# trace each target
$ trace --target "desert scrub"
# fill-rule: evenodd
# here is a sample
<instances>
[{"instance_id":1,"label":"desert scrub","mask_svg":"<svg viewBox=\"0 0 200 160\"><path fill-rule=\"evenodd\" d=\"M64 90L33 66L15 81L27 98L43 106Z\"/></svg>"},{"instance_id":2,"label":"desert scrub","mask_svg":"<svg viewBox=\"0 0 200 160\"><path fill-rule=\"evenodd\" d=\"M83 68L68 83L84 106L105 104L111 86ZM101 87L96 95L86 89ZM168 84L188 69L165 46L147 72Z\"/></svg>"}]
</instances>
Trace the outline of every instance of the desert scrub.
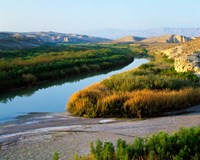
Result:
<instances>
[{"instance_id":1,"label":"desert scrub","mask_svg":"<svg viewBox=\"0 0 200 160\"><path fill-rule=\"evenodd\" d=\"M80 157L76 156L76 160L134 160L132 159L139 160L161 160L165 159L174 160L200 160L200 127L194 127L187 129L181 129L177 132L173 134L169 135L169 134L163 132L159 132L159 133L150 137L142 138L135 138L133 143L127 144L123 139L118 139L115 149L113 143L109 142L104 143L98 140L96 141L95 146L92 142L91 147L91 151L89 155L84 156Z\"/></svg>"},{"instance_id":2,"label":"desert scrub","mask_svg":"<svg viewBox=\"0 0 200 160\"><path fill-rule=\"evenodd\" d=\"M143 64L136 69L125 72L120 74L114 75L109 78L106 79L101 82L102 83L108 88L111 90L124 92L129 91L129 92L134 90L141 89L162 90L168 89L173 90L178 90L187 87L198 87L199 85L199 78L191 72L178 73L174 68L172 63L167 63L164 57L160 56L155 58L157 59L155 60L151 60L151 62L144 64Z\"/></svg>"},{"instance_id":3,"label":"desert scrub","mask_svg":"<svg viewBox=\"0 0 200 160\"><path fill-rule=\"evenodd\" d=\"M124 76L120 75L113 76L109 79L105 79L102 83L107 87L112 90L117 91L131 91L139 89L143 89L160 90L170 89L173 90L178 90L187 87L191 87L197 85L199 85L198 84L189 80L185 78L180 78L171 76L161 75L163 76L158 75L154 75L152 74L148 75L148 72L145 76L145 74L137 75L132 75L128 73L127 73L123 75ZM137 74L139 73L135 73L133 74Z\"/></svg>"},{"instance_id":4,"label":"desert scrub","mask_svg":"<svg viewBox=\"0 0 200 160\"><path fill-rule=\"evenodd\" d=\"M111 76L111 77L106 79L101 82L102 83L107 87L112 90L119 91L132 91L136 89L145 89L160 90L165 89L178 90L187 87L194 87L199 86L199 80L197 76L190 72L179 73L175 71L174 67L164 68L160 66L156 66L156 64L148 63L140 66L139 68L119 74Z\"/></svg>"},{"instance_id":5,"label":"desert scrub","mask_svg":"<svg viewBox=\"0 0 200 160\"><path fill-rule=\"evenodd\" d=\"M147 89L143 90L136 90L129 92L119 92L113 91L108 88L104 85L100 83L91 86L74 94L70 99L67 105L68 106L68 110L71 114L76 116L93 117L132 117L137 118L152 117L160 115L165 112L179 110L186 108L191 107L200 103L200 98L199 100L200 92L200 88L187 88L179 90L151 90Z\"/></svg>"}]
</instances>

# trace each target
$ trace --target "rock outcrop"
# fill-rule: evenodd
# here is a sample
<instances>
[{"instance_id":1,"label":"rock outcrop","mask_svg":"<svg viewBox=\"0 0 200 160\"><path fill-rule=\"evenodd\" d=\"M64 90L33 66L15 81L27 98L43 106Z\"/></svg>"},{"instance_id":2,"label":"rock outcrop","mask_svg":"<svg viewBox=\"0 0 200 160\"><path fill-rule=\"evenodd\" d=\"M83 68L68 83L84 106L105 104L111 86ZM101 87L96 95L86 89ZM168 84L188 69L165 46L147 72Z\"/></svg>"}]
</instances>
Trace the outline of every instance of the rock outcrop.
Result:
<instances>
[{"instance_id":1,"label":"rock outcrop","mask_svg":"<svg viewBox=\"0 0 200 160\"><path fill-rule=\"evenodd\" d=\"M162 36L156 37L151 37L141 41L144 43L152 44L157 43L181 43L189 41L193 40L192 39L192 38L181 35L166 35Z\"/></svg>"},{"instance_id":2,"label":"rock outcrop","mask_svg":"<svg viewBox=\"0 0 200 160\"><path fill-rule=\"evenodd\" d=\"M193 54L189 55L181 56L177 58L175 58L175 61L174 66L176 71L179 72L186 72L190 71L191 72L200 73L200 55L198 54Z\"/></svg>"},{"instance_id":3,"label":"rock outcrop","mask_svg":"<svg viewBox=\"0 0 200 160\"><path fill-rule=\"evenodd\" d=\"M179 72L185 72L189 71L193 72L198 76L200 77L200 38L196 38L198 39L192 40L193 41L183 43L164 50L158 50L161 52L165 54L170 58L175 60L174 65L176 71Z\"/></svg>"}]
</instances>

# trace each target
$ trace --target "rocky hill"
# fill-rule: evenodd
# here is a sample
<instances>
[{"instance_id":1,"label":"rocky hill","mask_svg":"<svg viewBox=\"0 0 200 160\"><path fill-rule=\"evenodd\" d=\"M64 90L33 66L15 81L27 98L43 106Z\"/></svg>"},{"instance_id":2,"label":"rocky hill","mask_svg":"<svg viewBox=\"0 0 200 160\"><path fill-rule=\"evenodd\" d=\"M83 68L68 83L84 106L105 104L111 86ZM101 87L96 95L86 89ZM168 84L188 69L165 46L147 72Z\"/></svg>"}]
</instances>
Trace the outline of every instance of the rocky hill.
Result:
<instances>
[{"instance_id":1,"label":"rocky hill","mask_svg":"<svg viewBox=\"0 0 200 160\"><path fill-rule=\"evenodd\" d=\"M166 35L162 36L156 37L151 37L143 40L140 42L152 44L155 43L180 43L190 41L194 38L187 37L182 35Z\"/></svg>"},{"instance_id":2,"label":"rocky hill","mask_svg":"<svg viewBox=\"0 0 200 160\"><path fill-rule=\"evenodd\" d=\"M131 36L127 36L125 37L124 37L117 39L114 41L112 42L121 43L133 43L141 41L147 38L141 37Z\"/></svg>"},{"instance_id":3,"label":"rocky hill","mask_svg":"<svg viewBox=\"0 0 200 160\"><path fill-rule=\"evenodd\" d=\"M159 48L158 51L163 53L167 55L170 58L175 60L174 66L177 72L185 72L190 71L196 73L200 78L200 38L197 38L193 40L188 42L182 43L177 44L167 48L162 48L164 49Z\"/></svg>"},{"instance_id":4,"label":"rocky hill","mask_svg":"<svg viewBox=\"0 0 200 160\"><path fill-rule=\"evenodd\" d=\"M200 37L195 39L184 43L180 43L171 45L167 45L160 47L162 46L156 46L157 50L166 54L170 58L174 59L181 56L185 56L190 55L194 53L198 53L200 50Z\"/></svg>"},{"instance_id":5,"label":"rocky hill","mask_svg":"<svg viewBox=\"0 0 200 160\"><path fill-rule=\"evenodd\" d=\"M22 33L4 32L0 32L0 49L6 49L19 48L17 49L26 48L37 47L41 45L43 45L47 43L93 43L106 42L110 41L109 39L94 37L89 36L85 35L73 34L60 33L54 32L28 32Z\"/></svg>"}]
</instances>

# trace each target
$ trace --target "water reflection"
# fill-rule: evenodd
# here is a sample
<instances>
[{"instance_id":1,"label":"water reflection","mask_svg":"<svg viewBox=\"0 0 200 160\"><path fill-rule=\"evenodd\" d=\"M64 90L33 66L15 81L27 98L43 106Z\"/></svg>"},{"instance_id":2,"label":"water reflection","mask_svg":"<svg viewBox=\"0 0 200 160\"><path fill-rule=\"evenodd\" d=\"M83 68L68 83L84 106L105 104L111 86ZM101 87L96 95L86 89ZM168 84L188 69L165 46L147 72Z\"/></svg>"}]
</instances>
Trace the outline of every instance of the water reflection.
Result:
<instances>
[{"instance_id":1,"label":"water reflection","mask_svg":"<svg viewBox=\"0 0 200 160\"><path fill-rule=\"evenodd\" d=\"M125 67L118 67L114 69L96 73L96 75L92 74L83 75L74 77L69 77L65 79L54 82L43 83L36 87L29 88L19 90L6 94L0 96L0 123L3 122L14 119L18 116L25 115L29 113L54 112L64 112L65 110L66 103L71 95L76 92L92 84L100 81L106 78L115 74L129 70L138 66L149 61L145 59L135 59L134 61Z\"/></svg>"},{"instance_id":2,"label":"water reflection","mask_svg":"<svg viewBox=\"0 0 200 160\"><path fill-rule=\"evenodd\" d=\"M133 62L125 64L122 65L124 66L117 66L107 69L106 69L102 71L98 71L94 73L85 73L82 75L71 76L67 77L64 79L54 81L46 82L40 84L36 86L26 88L18 89L14 91L8 92L10 93L0 94L0 102L5 104L7 103L16 97L16 96L21 97L27 97L31 96L37 91L41 89L46 89L53 86L59 86L64 84L68 82L70 83L77 82L86 78L90 78L91 77L100 75L105 74L107 74L112 71L116 71L121 70L125 66L130 64L134 62L133 60Z\"/></svg>"}]
</instances>

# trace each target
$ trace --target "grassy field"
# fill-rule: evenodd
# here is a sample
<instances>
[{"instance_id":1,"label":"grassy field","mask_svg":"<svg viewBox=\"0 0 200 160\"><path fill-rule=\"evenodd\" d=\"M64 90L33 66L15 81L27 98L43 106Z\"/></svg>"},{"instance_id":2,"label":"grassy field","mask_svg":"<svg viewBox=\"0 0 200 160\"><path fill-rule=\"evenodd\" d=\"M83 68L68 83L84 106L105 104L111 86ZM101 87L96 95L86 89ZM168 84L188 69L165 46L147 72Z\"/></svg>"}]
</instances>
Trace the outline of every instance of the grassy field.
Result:
<instances>
[{"instance_id":1,"label":"grassy field","mask_svg":"<svg viewBox=\"0 0 200 160\"><path fill-rule=\"evenodd\" d=\"M87 73L95 73L99 71L107 70L108 68L120 66L131 62L134 58L136 56L141 53L145 53L137 47L128 47L125 45L100 45L96 44L84 45L67 45L61 44L56 46L43 46L39 48L22 50L12 50L0 51L0 86L1 92L4 92L14 88L16 88L35 85L42 82L47 81L69 77L73 75L79 75Z\"/></svg>"},{"instance_id":2,"label":"grassy field","mask_svg":"<svg viewBox=\"0 0 200 160\"><path fill-rule=\"evenodd\" d=\"M76 116L93 117L134 117L138 118L159 116L165 112L178 110L194 106L195 105L200 104L200 99L198 98L200 95L199 80L194 74L190 72L180 73L176 72L173 66L173 60L168 59L165 55L159 54L150 53L151 60L149 63L141 65L139 68L113 76L89 87L74 94L70 99L67 105L67 108L70 113Z\"/></svg>"}]
</instances>

